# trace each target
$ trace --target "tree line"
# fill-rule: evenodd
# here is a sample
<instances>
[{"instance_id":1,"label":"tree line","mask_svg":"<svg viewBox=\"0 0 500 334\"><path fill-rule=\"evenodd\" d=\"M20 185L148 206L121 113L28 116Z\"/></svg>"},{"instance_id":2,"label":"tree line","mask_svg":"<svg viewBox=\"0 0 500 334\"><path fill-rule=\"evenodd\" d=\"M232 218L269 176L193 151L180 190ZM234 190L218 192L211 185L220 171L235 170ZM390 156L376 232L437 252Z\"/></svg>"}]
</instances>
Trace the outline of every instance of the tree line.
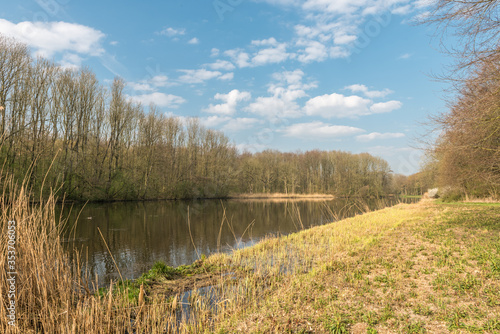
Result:
<instances>
[{"instance_id":1,"label":"tree line","mask_svg":"<svg viewBox=\"0 0 500 334\"><path fill-rule=\"evenodd\" d=\"M452 97L448 100L449 111L433 119L440 134L429 151L429 161L425 169L442 189L452 197L489 197L500 198L500 45L497 40L500 33L500 24L498 17L500 0L468 0L464 1L452 0L438 0L426 21L438 25L445 34L449 29L457 37L458 43L447 50L457 60L449 72L442 77L452 84Z\"/></svg>"},{"instance_id":2,"label":"tree line","mask_svg":"<svg viewBox=\"0 0 500 334\"><path fill-rule=\"evenodd\" d=\"M241 154L222 132L205 128L197 118L183 119L165 116L153 103L146 109L126 96L124 79L115 78L108 88L100 83L90 69L64 69L43 58L33 58L27 45L0 34L0 157L3 164L2 173L26 182L35 194L52 189L72 200L93 200L225 197L234 193L328 193L342 196L367 195L381 196L393 191L392 175L387 161L366 153L358 154L336 151L317 151L286 153L270 150L253 154L246 152Z\"/></svg>"}]
</instances>

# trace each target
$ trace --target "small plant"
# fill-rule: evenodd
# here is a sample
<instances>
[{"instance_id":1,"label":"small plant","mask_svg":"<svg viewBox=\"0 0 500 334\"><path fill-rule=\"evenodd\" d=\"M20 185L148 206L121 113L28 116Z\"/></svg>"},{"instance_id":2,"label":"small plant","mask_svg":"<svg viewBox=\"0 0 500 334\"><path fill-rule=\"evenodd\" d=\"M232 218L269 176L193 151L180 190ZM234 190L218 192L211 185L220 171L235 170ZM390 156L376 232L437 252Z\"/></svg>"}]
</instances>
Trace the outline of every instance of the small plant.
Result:
<instances>
[{"instance_id":1,"label":"small plant","mask_svg":"<svg viewBox=\"0 0 500 334\"><path fill-rule=\"evenodd\" d=\"M364 314L363 316L363 320L371 326L376 325L379 323L379 317L377 313L372 311L368 311L370 312Z\"/></svg>"},{"instance_id":2,"label":"small plant","mask_svg":"<svg viewBox=\"0 0 500 334\"><path fill-rule=\"evenodd\" d=\"M409 334L416 333L426 333L425 324L421 321L417 321L415 322L411 322L406 325L405 329L406 331L405 332Z\"/></svg>"},{"instance_id":3,"label":"small plant","mask_svg":"<svg viewBox=\"0 0 500 334\"><path fill-rule=\"evenodd\" d=\"M413 308L414 313L418 315L427 316L431 316L433 313L429 306L427 305L423 305L419 304Z\"/></svg>"},{"instance_id":4,"label":"small plant","mask_svg":"<svg viewBox=\"0 0 500 334\"><path fill-rule=\"evenodd\" d=\"M334 317L327 320L326 324L326 328L333 334L343 334L350 333L348 329L351 323L348 319L343 318L342 315L335 315Z\"/></svg>"}]
</instances>

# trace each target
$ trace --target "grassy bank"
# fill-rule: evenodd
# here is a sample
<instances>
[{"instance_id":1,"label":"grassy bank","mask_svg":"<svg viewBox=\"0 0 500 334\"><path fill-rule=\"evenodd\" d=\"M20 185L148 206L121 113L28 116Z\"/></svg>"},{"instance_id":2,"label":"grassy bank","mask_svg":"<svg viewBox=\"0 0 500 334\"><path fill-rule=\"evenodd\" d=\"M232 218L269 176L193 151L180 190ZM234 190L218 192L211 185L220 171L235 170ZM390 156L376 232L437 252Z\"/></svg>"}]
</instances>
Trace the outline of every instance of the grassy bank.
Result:
<instances>
[{"instance_id":1,"label":"grassy bank","mask_svg":"<svg viewBox=\"0 0 500 334\"><path fill-rule=\"evenodd\" d=\"M298 249L292 258L302 257L308 265L299 267L305 272L294 271L292 275L282 275L279 286L264 293L249 307L217 325L228 333L234 332L363 333L397 333L500 332L500 212L497 205L444 205L428 201L412 205L401 205L306 231L275 242L292 245ZM269 241L254 248L240 251L241 258L259 256L261 262L269 257L268 251L273 242Z\"/></svg>"},{"instance_id":2,"label":"grassy bank","mask_svg":"<svg viewBox=\"0 0 500 334\"><path fill-rule=\"evenodd\" d=\"M427 201L410 205L400 205L307 230L281 238L270 238L252 247L229 254L218 254L200 260L190 266L172 268L159 264L137 281L121 283L95 293L91 292L92 278L78 276L78 267L60 266L67 261L62 251L50 246L59 241L51 223L41 229L35 225L55 220L50 207L30 209L22 205L24 198L22 194L15 201L3 204L4 220L12 216L21 221L28 220L31 224L19 224L18 237L17 327L8 326L6 298L0 311L0 332L103 333L143 332L150 333L348 333L399 333L500 332L500 226L498 206L470 204L451 205ZM3 273L0 289L3 298L9 286ZM6 248L0 255L0 265L6 266ZM2 244L6 244L7 226L3 225Z\"/></svg>"}]
</instances>

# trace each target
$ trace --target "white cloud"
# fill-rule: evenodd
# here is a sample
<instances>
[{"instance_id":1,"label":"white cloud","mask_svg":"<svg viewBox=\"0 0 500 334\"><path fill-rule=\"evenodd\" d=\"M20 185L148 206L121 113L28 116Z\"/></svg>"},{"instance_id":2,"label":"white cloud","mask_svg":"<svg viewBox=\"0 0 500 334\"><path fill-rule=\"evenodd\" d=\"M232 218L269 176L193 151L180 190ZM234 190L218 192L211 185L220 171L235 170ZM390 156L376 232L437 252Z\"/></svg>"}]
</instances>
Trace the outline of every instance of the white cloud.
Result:
<instances>
[{"instance_id":1,"label":"white cloud","mask_svg":"<svg viewBox=\"0 0 500 334\"><path fill-rule=\"evenodd\" d=\"M387 88L381 91L371 90L367 89L369 88L364 85L356 84L348 86L347 86L343 89L348 89L352 91L353 93L360 92L361 92L366 96L370 98L381 98L393 93L393 91Z\"/></svg>"},{"instance_id":2,"label":"white cloud","mask_svg":"<svg viewBox=\"0 0 500 334\"><path fill-rule=\"evenodd\" d=\"M345 96L341 94L334 93L329 95L324 95L315 97L307 101L304 109L306 114L310 116L321 116L325 118L330 118L335 117L339 118L346 117L357 117L362 115L366 115L370 113L369 106L371 101L358 96Z\"/></svg>"},{"instance_id":3,"label":"white cloud","mask_svg":"<svg viewBox=\"0 0 500 334\"><path fill-rule=\"evenodd\" d=\"M271 97L259 97L252 103L246 108L246 111L257 114L263 117L272 118L278 117L283 118L298 117L301 115L299 106L293 99L289 99L285 96L280 95L276 95Z\"/></svg>"},{"instance_id":4,"label":"white cloud","mask_svg":"<svg viewBox=\"0 0 500 334\"><path fill-rule=\"evenodd\" d=\"M397 109L401 108L402 104L400 101L398 101L392 100L392 101L377 103L373 104L370 108L371 113L387 113Z\"/></svg>"},{"instance_id":5,"label":"white cloud","mask_svg":"<svg viewBox=\"0 0 500 334\"><path fill-rule=\"evenodd\" d=\"M127 83L129 87L130 87L135 90L140 91L154 91L157 89L155 88L171 86L175 85L175 83L170 82L167 76L160 74L146 80L142 80L138 82L131 82Z\"/></svg>"},{"instance_id":6,"label":"white cloud","mask_svg":"<svg viewBox=\"0 0 500 334\"><path fill-rule=\"evenodd\" d=\"M157 75L150 79L151 84L156 87L164 87L168 85L169 85L168 77L164 75Z\"/></svg>"},{"instance_id":7,"label":"white cloud","mask_svg":"<svg viewBox=\"0 0 500 334\"><path fill-rule=\"evenodd\" d=\"M315 82L304 84L302 81L304 74L303 70L299 70L279 72L273 73L272 78L277 81L277 86L288 86L288 89L295 90L306 90L317 87L317 84Z\"/></svg>"},{"instance_id":8,"label":"white cloud","mask_svg":"<svg viewBox=\"0 0 500 334\"><path fill-rule=\"evenodd\" d=\"M270 38L261 40L254 40L250 43L253 45L258 46L275 46L279 44L275 38L273 37Z\"/></svg>"},{"instance_id":9,"label":"white cloud","mask_svg":"<svg viewBox=\"0 0 500 334\"><path fill-rule=\"evenodd\" d=\"M324 123L319 121L314 122L293 124L280 131L287 136L300 138L305 139L325 139L341 137L345 136L349 136L357 134L364 132L364 130L359 128L347 126L339 125L332 125Z\"/></svg>"},{"instance_id":10,"label":"white cloud","mask_svg":"<svg viewBox=\"0 0 500 334\"><path fill-rule=\"evenodd\" d=\"M350 54L350 52L346 49L338 46L334 46L329 49L329 54L330 58L334 59L341 58L345 58L349 56Z\"/></svg>"},{"instance_id":11,"label":"white cloud","mask_svg":"<svg viewBox=\"0 0 500 334\"><path fill-rule=\"evenodd\" d=\"M216 48L212 48L211 51L211 57L215 57L219 55L220 51L220 50Z\"/></svg>"},{"instance_id":12,"label":"white cloud","mask_svg":"<svg viewBox=\"0 0 500 334\"><path fill-rule=\"evenodd\" d=\"M286 43L282 43L274 46L273 47L260 50L255 54L251 61L253 66L260 66L273 63L279 63L284 61L290 57L290 54L286 50Z\"/></svg>"},{"instance_id":13,"label":"white cloud","mask_svg":"<svg viewBox=\"0 0 500 334\"><path fill-rule=\"evenodd\" d=\"M405 137L405 134L401 133L385 133L373 132L371 133L357 136L355 140L362 142L366 142L374 140L387 139L392 139Z\"/></svg>"},{"instance_id":14,"label":"white cloud","mask_svg":"<svg viewBox=\"0 0 500 334\"><path fill-rule=\"evenodd\" d=\"M232 80L234 77L234 73L232 72L228 73L222 75L216 78L219 80Z\"/></svg>"},{"instance_id":15,"label":"white cloud","mask_svg":"<svg viewBox=\"0 0 500 334\"><path fill-rule=\"evenodd\" d=\"M276 82L270 84L268 90L271 96L265 97L259 97L244 110L268 118L274 118L278 117L283 118L289 118L298 117L302 115L301 109L297 102L298 98L307 97L306 90L317 87L315 83L309 83L305 84L301 81L305 73L299 69L294 71L287 71L275 73L272 76Z\"/></svg>"},{"instance_id":16,"label":"white cloud","mask_svg":"<svg viewBox=\"0 0 500 334\"><path fill-rule=\"evenodd\" d=\"M406 15L412 12L413 9L411 5L406 5L395 8L391 12L392 14L401 15Z\"/></svg>"},{"instance_id":17,"label":"white cloud","mask_svg":"<svg viewBox=\"0 0 500 334\"><path fill-rule=\"evenodd\" d=\"M170 94L166 94L158 92L153 92L155 93L139 95L131 96L130 97L133 101L138 102L144 105L148 105L151 103L153 103L160 107L178 108L180 104L187 102L185 99L179 96L174 95Z\"/></svg>"},{"instance_id":18,"label":"white cloud","mask_svg":"<svg viewBox=\"0 0 500 334\"><path fill-rule=\"evenodd\" d=\"M235 69L235 65L228 61L219 59L215 62L210 64L205 65L208 66L210 69L215 70L223 70L230 71Z\"/></svg>"},{"instance_id":19,"label":"white cloud","mask_svg":"<svg viewBox=\"0 0 500 334\"><path fill-rule=\"evenodd\" d=\"M229 56L238 67L242 68L250 66L249 60L250 58L249 54L245 52L241 49L232 49L224 52L224 55Z\"/></svg>"},{"instance_id":20,"label":"white cloud","mask_svg":"<svg viewBox=\"0 0 500 334\"><path fill-rule=\"evenodd\" d=\"M213 128L219 126L219 125L228 121L232 119L231 118L226 116L222 116L215 115L211 116L205 117L200 118L200 122L205 126L208 128Z\"/></svg>"},{"instance_id":21,"label":"white cloud","mask_svg":"<svg viewBox=\"0 0 500 334\"><path fill-rule=\"evenodd\" d=\"M133 82L129 82L126 84L134 90L139 91L152 91L154 90L152 86L149 84L145 82L137 82L139 83Z\"/></svg>"},{"instance_id":22,"label":"white cloud","mask_svg":"<svg viewBox=\"0 0 500 334\"><path fill-rule=\"evenodd\" d=\"M81 65L82 60L83 60L79 55L71 53L65 53L63 56L62 60L60 62L60 66L64 69L79 69Z\"/></svg>"},{"instance_id":23,"label":"white cloud","mask_svg":"<svg viewBox=\"0 0 500 334\"><path fill-rule=\"evenodd\" d=\"M417 0L413 2L414 7L417 8L425 8L433 5L438 1L436 0Z\"/></svg>"},{"instance_id":24,"label":"white cloud","mask_svg":"<svg viewBox=\"0 0 500 334\"><path fill-rule=\"evenodd\" d=\"M299 54L298 60L305 63L312 62L320 62L329 58L333 59L340 58L347 58L350 54L349 47L357 40L359 32L357 25L359 20L355 17L344 18L340 17L332 22L331 18L326 18L319 15L311 15L309 19L313 19L315 25L307 26L302 24L294 26L297 37L296 46L300 49L297 51Z\"/></svg>"},{"instance_id":25,"label":"white cloud","mask_svg":"<svg viewBox=\"0 0 500 334\"><path fill-rule=\"evenodd\" d=\"M406 15L421 12L436 0L418 0L414 1L408 0L258 0L277 6L295 6L301 18L301 24L295 26L295 36L288 42L290 55L287 59L296 59L304 63L325 61L327 59L344 58L349 56L356 45L356 41L361 37L367 27L367 22L377 24L379 29L383 29L389 24L391 15ZM259 46L272 43L276 40L273 37L259 41L253 41L251 46ZM292 56L297 53L297 57Z\"/></svg>"},{"instance_id":26,"label":"white cloud","mask_svg":"<svg viewBox=\"0 0 500 334\"><path fill-rule=\"evenodd\" d=\"M262 41L253 41L253 46L270 46L260 50L251 54L241 49L232 49L224 51L224 55L228 56L239 68L261 66L276 63L280 63L294 56L287 52L287 47L286 43L277 43L274 38Z\"/></svg>"},{"instance_id":27,"label":"white cloud","mask_svg":"<svg viewBox=\"0 0 500 334\"><path fill-rule=\"evenodd\" d=\"M272 78L280 83L291 85L300 85L302 80L303 75L304 77L304 73L302 70L298 69L299 70L281 72L277 72L272 74Z\"/></svg>"},{"instance_id":28,"label":"white cloud","mask_svg":"<svg viewBox=\"0 0 500 334\"><path fill-rule=\"evenodd\" d=\"M306 10L313 11L323 12L327 12L335 14L352 14L368 5L369 0L306 0L302 7Z\"/></svg>"},{"instance_id":29,"label":"white cloud","mask_svg":"<svg viewBox=\"0 0 500 334\"><path fill-rule=\"evenodd\" d=\"M248 129L253 127L257 124L260 123L260 120L253 118L236 118L228 121L222 128L223 131L231 132L235 132Z\"/></svg>"},{"instance_id":30,"label":"white cloud","mask_svg":"<svg viewBox=\"0 0 500 334\"><path fill-rule=\"evenodd\" d=\"M298 51L299 54L298 59L300 62L307 63L314 61L318 61L319 62L327 59L329 54L325 45L317 41L311 40L299 40L296 45L300 47L306 47L303 49Z\"/></svg>"},{"instance_id":31,"label":"white cloud","mask_svg":"<svg viewBox=\"0 0 500 334\"><path fill-rule=\"evenodd\" d=\"M195 37L191 39L188 41L188 44L194 44L192 45L196 44L199 44L199 39Z\"/></svg>"},{"instance_id":32,"label":"white cloud","mask_svg":"<svg viewBox=\"0 0 500 334\"><path fill-rule=\"evenodd\" d=\"M344 31L340 30L341 31L335 31L333 39L335 44L340 45L349 44L357 40L357 36L350 34L349 34Z\"/></svg>"},{"instance_id":33,"label":"white cloud","mask_svg":"<svg viewBox=\"0 0 500 334\"><path fill-rule=\"evenodd\" d=\"M178 79L180 82L185 83L191 84L198 83L203 83L203 82L211 79L216 78L222 75L222 73L218 71L211 71L204 69L199 69L195 70L177 70L180 72L184 73L184 75L181 75Z\"/></svg>"},{"instance_id":34,"label":"white cloud","mask_svg":"<svg viewBox=\"0 0 500 334\"><path fill-rule=\"evenodd\" d=\"M223 94L217 93L213 98L217 100L223 101L223 103L215 105L211 104L205 109L203 111L216 114L223 115L233 115L236 111L236 107L239 102L249 100L252 95L248 92L241 92L235 89L227 94Z\"/></svg>"},{"instance_id":35,"label":"white cloud","mask_svg":"<svg viewBox=\"0 0 500 334\"><path fill-rule=\"evenodd\" d=\"M398 57L398 59L408 59L413 55L409 53L405 53Z\"/></svg>"},{"instance_id":36,"label":"white cloud","mask_svg":"<svg viewBox=\"0 0 500 334\"><path fill-rule=\"evenodd\" d=\"M90 27L78 24L63 22L34 22L24 21L16 24L4 19L0 19L0 32L8 36L11 36L35 49L39 55L50 58L57 53L69 53L73 55L78 54L82 55L97 56L104 54L104 50L100 44L106 35L100 31Z\"/></svg>"},{"instance_id":37,"label":"white cloud","mask_svg":"<svg viewBox=\"0 0 500 334\"><path fill-rule=\"evenodd\" d=\"M168 27L161 31L160 34L163 35L170 37L178 36L181 35L185 35L185 29L183 28L177 28Z\"/></svg>"}]
</instances>

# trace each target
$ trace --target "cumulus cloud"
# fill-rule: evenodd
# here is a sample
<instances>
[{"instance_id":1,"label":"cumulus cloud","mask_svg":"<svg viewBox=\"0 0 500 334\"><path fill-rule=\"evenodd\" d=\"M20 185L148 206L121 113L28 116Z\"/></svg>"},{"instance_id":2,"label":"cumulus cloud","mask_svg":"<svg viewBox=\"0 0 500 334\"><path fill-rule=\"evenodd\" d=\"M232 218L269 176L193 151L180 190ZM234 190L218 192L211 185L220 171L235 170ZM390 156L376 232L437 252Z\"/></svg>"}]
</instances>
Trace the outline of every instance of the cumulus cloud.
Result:
<instances>
[{"instance_id":1,"label":"cumulus cloud","mask_svg":"<svg viewBox=\"0 0 500 334\"><path fill-rule=\"evenodd\" d=\"M333 37L334 44L340 45L349 44L353 42L357 39L357 36L352 34L348 34L347 32L341 30L339 31L334 32Z\"/></svg>"},{"instance_id":2,"label":"cumulus cloud","mask_svg":"<svg viewBox=\"0 0 500 334\"><path fill-rule=\"evenodd\" d=\"M405 133L385 133L373 132L371 133L357 136L355 140L362 142L366 142L374 140L387 139L392 139L405 137Z\"/></svg>"},{"instance_id":3,"label":"cumulus cloud","mask_svg":"<svg viewBox=\"0 0 500 334\"><path fill-rule=\"evenodd\" d=\"M204 117L200 118L200 122L205 126L209 128L213 128L218 126L230 120L231 120L231 118L226 116L222 116L214 115L212 116Z\"/></svg>"},{"instance_id":4,"label":"cumulus cloud","mask_svg":"<svg viewBox=\"0 0 500 334\"><path fill-rule=\"evenodd\" d=\"M185 31L186 32L184 28L176 28L168 27L166 28L159 33L162 35L166 35L164 36L172 37L181 35L185 35Z\"/></svg>"},{"instance_id":5,"label":"cumulus cloud","mask_svg":"<svg viewBox=\"0 0 500 334\"><path fill-rule=\"evenodd\" d=\"M277 94L270 97L259 97L252 103L246 108L246 111L257 114L263 117L271 118L280 117L286 118L293 117L298 117L301 115L300 108L296 102L292 99L287 98L287 96Z\"/></svg>"},{"instance_id":6,"label":"cumulus cloud","mask_svg":"<svg viewBox=\"0 0 500 334\"><path fill-rule=\"evenodd\" d=\"M287 51L285 42L265 49L259 50L253 57L251 60L251 64L254 66L260 66L268 64L276 63L280 63L284 61L290 57L290 55Z\"/></svg>"},{"instance_id":7,"label":"cumulus cloud","mask_svg":"<svg viewBox=\"0 0 500 334\"><path fill-rule=\"evenodd\" d=\"M213 70L221 70L230 71L235 69L235 65L232 63L228 61L219 59L215 62L210 64L206 64L206 66Z\"/></svg>"},{"instance_id":8,"label":"cumulus cloud","mask_svg":"<svg viewBox=\"0 0 500 334\"><path fill-rule=\"evenodd\" d=\"M233 62L234 63L240 68L242 68L247 67L251 65L249 61L250 57L248 53L243 51L242 49L232 49L230 50L226 50L223 54L231 58Z\"/></svg>"},{"instance_id":9,"label":"cumulus cloud","mask_svg":"<svg viewBox=\"0 0 500 334\"><path fill-rule=\"evenodd\" d=\"M211 51L211 57L215 57L219 55L220 51L220 50L216 48L212 48Z\"/></svg>"},{"instance_id":10,"label":"cumulus cloud","mask_svg":"<svg viewBox=\"0 0 500 334\"><path fill-rule=\"evenodd\" d=\"M167 76L161 74L153 77L149 79L142 80L138 82L130 82L126 84L134 90L141 91L155 91L157 88L171 86L175 85L175 83L170 82Z\"/></svg>"},{"instance_id":11,"label":"cumulus cloud","mask_svg":"<svg viewBox=\"0 0 500 334\"><path fill-rule=\"evenodd\" d=\"M393 100L385 102L375 103L370 99L364 98L356 95L346 96L342 94L334 93L314 97L308 100L303 108L306 115L313 116L320 116L326 118L355 118L366 115L381 113L387 113L401 108L402 104L400 101ZM372 97L379 97L389 93L385 91L369 91L367 90L363 93ZM366 87L362 85L353 85L348 89L359 91L364 91Z\"/></svg>"},{"instance_id":12,"label":"cumulus cloud","mask_svg":"<svg viewBox=\"0 0 500 334\"><path fill-rule=\"evenodd\" d=\"M180 104L187 102L185 99L179 96L157 92L152 93L140 95L130 96L133 101L146 105L153 103L160 107L178 108Z\"/></svg>"},{"instance_id":13,"label":"cumulus cloud","mask_svg":"<svg viewBox=\"0 0 500 334\"><path fill-rule=\"evenodd\" d=\"M127 85L134 90L139 91L153 91L154 89L151 85L144 81L140 81L142 82L128 82Z\"/></svg>"},{"instance_id":14,"label":"cumulus cloud","mask_svg":"<svg viewBox=\"0 0 500 334\"><path fill-rule=\"evenodd\" d=\"M164 87L168 85L169 84L168 77L164 75L156 75L150 79L151 84L156 87Z\"/></svg>"},{"instance_id":15,"label":"cumulus cloud","mask_svg":"<svg viewBox=\"0 0 500 334\"><path fill-rule=\"evenodd\" d=\"M31 22L25 21L16 24L4 19L0 19L0 32L8 36L11 36L35 49L38 54L49 58L53 56L57 53L68 53L67 60L72 57L89 56L100 56L105 53L101 44L105 34L100 31L90 27L78 24L63 22ZM78 57L78 61L82 60Z\"/></svg>"},{"instance_id":16,"label":"cumulus cloud","mask_svg":"<svg viewBox=\"0 0 500 334\"><path fill-rule=\"evenodd\" d=\"M377 24L381 30L388 24L386 18L392 15L408 15L414 13L420 13L436 0L390 0L386 1L370 0L260 0L276 6L295 7L298 14L302 16L301 24L295 25L295 36L287 43L292 50L288 50L289 55L288 59L295 59L305 63L325 61L327 59L344 58L349 56L364 32L367 22ZM251 46L270 45L277 42L273 37L259 41L253 41Z\"/></svg>"},{"instance_id":17,"label":"cumulus cloud","mask_svg":"<svg viewBox=\"0 0 500 334\"><path fill-rule=\"evenodd\" d=\"M198 83L202 83L208 80L219 77L223 74L222 73L218 71L211 71L204 69L199 69L195 70L178 70L179 72L184 73L184 74L179 77L178 80L183 83L193 84Z\"/></svg>"},{"instance_id":18,"label":"cumulus cloud","mask_svg":"<svg viewBox=\"0 0 500 334\"><path fill-rule=\"evenodd\" d=\"M387 113L397 109L401 108L402 104L400 101L392 100L391 101L378 103L373 104L370 108L371 113Z\"/></svg>"},{"instance_id":19,"label":"cumulus cloud","mask_svg":"<svg viewBox=\"0 0 500 334\"><path fill-rule=\"evenodd\" d=\"M270 38L261 40L254 40L250 43L253 45L260 46L275 46L279 44L275 38L273 37Z\"/></svg>"},{"instance_id":20,"label":"cumulus cloud","mask_svg":"<svg viewBox=\"0 0 500 334\"><path fill-rule=\"evenodd\" d=\"M328 124L318 121L307 123L300 123L291 125L282 130L285 136L295 137L305 139L327 139L341 137L346 136L350 136L364 132L364 130L359 128L347 126L339 125L334 125Z\"/></svg>"},{"instance_id":21,"label":"cumulus cloud","mask_svg":"<svg viewBox=\"0 0 500 334\"><path fill-rule=\"evenodd\" d=\"M334 59L341 58L345 58L349 56L350 54L350 52L346 49L339 46L334 46L329 49L329 54L330 58Z\"/></svg>"},{"instance_id":22,"label":"cumulus cloud","mask_svg":"<svg viewBox=\"0 0 500 334\"><path fill-rule=\"evenodd\" d=\"M213 98L217 100L223 101L223 103L215 105L211 104L205 109L203 111L220 115L233 115L236 111L237 104L242 101L250 100L251 94L248 92L241 92L235 89L227 94L223 94L217 93Z\"/></svg>"},{"instance_id":23,"label":"cumulus cloud","mask_svg":"<svg viewBox=\"0 0 500 334\"><path fill-rule=\"evenodd\" d=\"M223 131L231 132L235 132L248 129L253 127L257 124L260 123L260 120L253 118L236 118L228 121L222 128Z\"/></svg>"},{"instance_id":24,"label":"cumulus cloud","mask_svg":"<svg viewBox=\"0 0 500 334\"><path fill-rule=\"evenodd\" d=\"M195 37L191 39L188 41L188 44L194 44L192 45L196 44L199 44L199 39Z\"/></svg>"},{"instance_id":25,"label":"cumulus cloud","mask_svg":"<svg viewBox=\"0 0 500 334\"><path fill-rule=\"evenodd\" d=\"M382 98L392 93L393 93L393 91L387 88L381 91L374 90L370 90L364 85L359 84L355 84L353 85L347 86L343 89L348 89L352 91L353 93L360 92L364 94L366 96L370 98Z\"/></svg>"},{"instance_id":26,"label":"cumulus cloud","mask_svg":"<svg viewBox=\"0 0 500 334\"><path fill-rule=\"evenodd\" d=\"M396 8L392 10L391 11L392 14L401 15L405 15L411 13L411 12L413 8L411 5L405 5Z\"/></svg>"},{"instance_id":27,"label":"cumulus cloud","mask_svg":"<svg viewBox=\"0 0 500 334\"><path fill-rule=\"evenodd\" d=\"M300 70L293 71L286 71L278 73L274 73L272 76L275 81L269 85L268 92L272 95L265 97L259 97L244 110L268 118L274 118L278 117L283 118L289 118L298 117L302 115L301 109L297 102L298 98L307 97L306 90L316 87L315 83L304 84L302 80L304 73Z\"/></svg>"},{"instance_id":28,"label":"cumulus cloud","mask_svg":"<svg viewBox=\"0 0 500 334\"><path fill-rule=\"evenodd\" d=\"M315 82L307 83L302 82L304 74L303 70L296 70L292 71L277 72L272 74L272 78L277 81L276 85L282 85L280 86L286 85L289 89L296 90L306 90L317 87L317 84Z\"/></svg>"},{"instance_id":29,"label":"cumulus cloud","mask_svg":"<svg viewBox=\"0 0 500 334\"><path fill-rule=\"evenodd\" d=\"M304 110L307 115L312 116L321 116L325 118L334 118L350 117L352 118L368 114L370 113L369 105L371 104L371 100L356 96L345 96L341 94L334 93L329 95L327 94L315 97L307 101Z\"/></svg>"},{"instance_id":30,"label":"cumulus cloud","mask_svg":"<svg viewBox=\"0 0 500 334\"><path fill-rule=\"evenodd\" d=\"M287 52L287 43L278 43L273 37L266 40L256 41L252 41L252 47L263 47L262 49L252 52L248 52L240 48L227 50L224 53L224 55L230 57L233 63L237 65L240 68L261 66L276 63L280 63L294 56L292 54Z\"/></svg>"},{"instance_id":31,"label":"cumulus cloud","mask_svg":"<svg viewBox=\"0 0 500 334\"><path fill-rule=\"evenodd\" d=\"M352 14L361 8L366 6L371 2L368 0L337 0L333 1L329 0L307 0L303 3L302 8L306 10L311 11L327 12L335 14Z\"/></svg>"},{"instance_id":32,"label":"cumulus cloud","mask_svg":"<svg viewBox=\"0 0 500 334\"><path fill-rule=\"evenodd\" d=\"M78 55L77 54L69 53L65 53L63 56L62 60L60 62L60 66L64 69L76 69L80 68L83 59Z\"/></svg>"},{"instance_id":33,"label":"cumulus cloud","mask_svg":"<svg viewBox=\"0 0 500 334\"><path fill-rule=\"evenodd\" d=\"M230 72L232 73L227 73L222 75L217 78L219 80L232 80L234 77L234 73Z\"/></svg>"},{"instance_id":34,"label":"cumulus cloud","mask_svg":"<svg viewBox=\"0 0 500 334\"><path fill-rule=\"evenodd\" d=\"M300 62L307 63L315 61L319 62L327 59L329 55L327 47L322 43L312 40L300 40L296 43L298 47L305 47L299 51L298 59Z\"/></svg>"},{"instance_id":35,"label":"cumulus cloud","mask_svg":"<svg viewBox=\"0 0 500 334\"><path fill-rule=\"evenodd\" d=\"M413 2L413 5L417 8L425 8L430 6L436 3L436 0L417 0Z\"/></svg>"}]
</instances>

